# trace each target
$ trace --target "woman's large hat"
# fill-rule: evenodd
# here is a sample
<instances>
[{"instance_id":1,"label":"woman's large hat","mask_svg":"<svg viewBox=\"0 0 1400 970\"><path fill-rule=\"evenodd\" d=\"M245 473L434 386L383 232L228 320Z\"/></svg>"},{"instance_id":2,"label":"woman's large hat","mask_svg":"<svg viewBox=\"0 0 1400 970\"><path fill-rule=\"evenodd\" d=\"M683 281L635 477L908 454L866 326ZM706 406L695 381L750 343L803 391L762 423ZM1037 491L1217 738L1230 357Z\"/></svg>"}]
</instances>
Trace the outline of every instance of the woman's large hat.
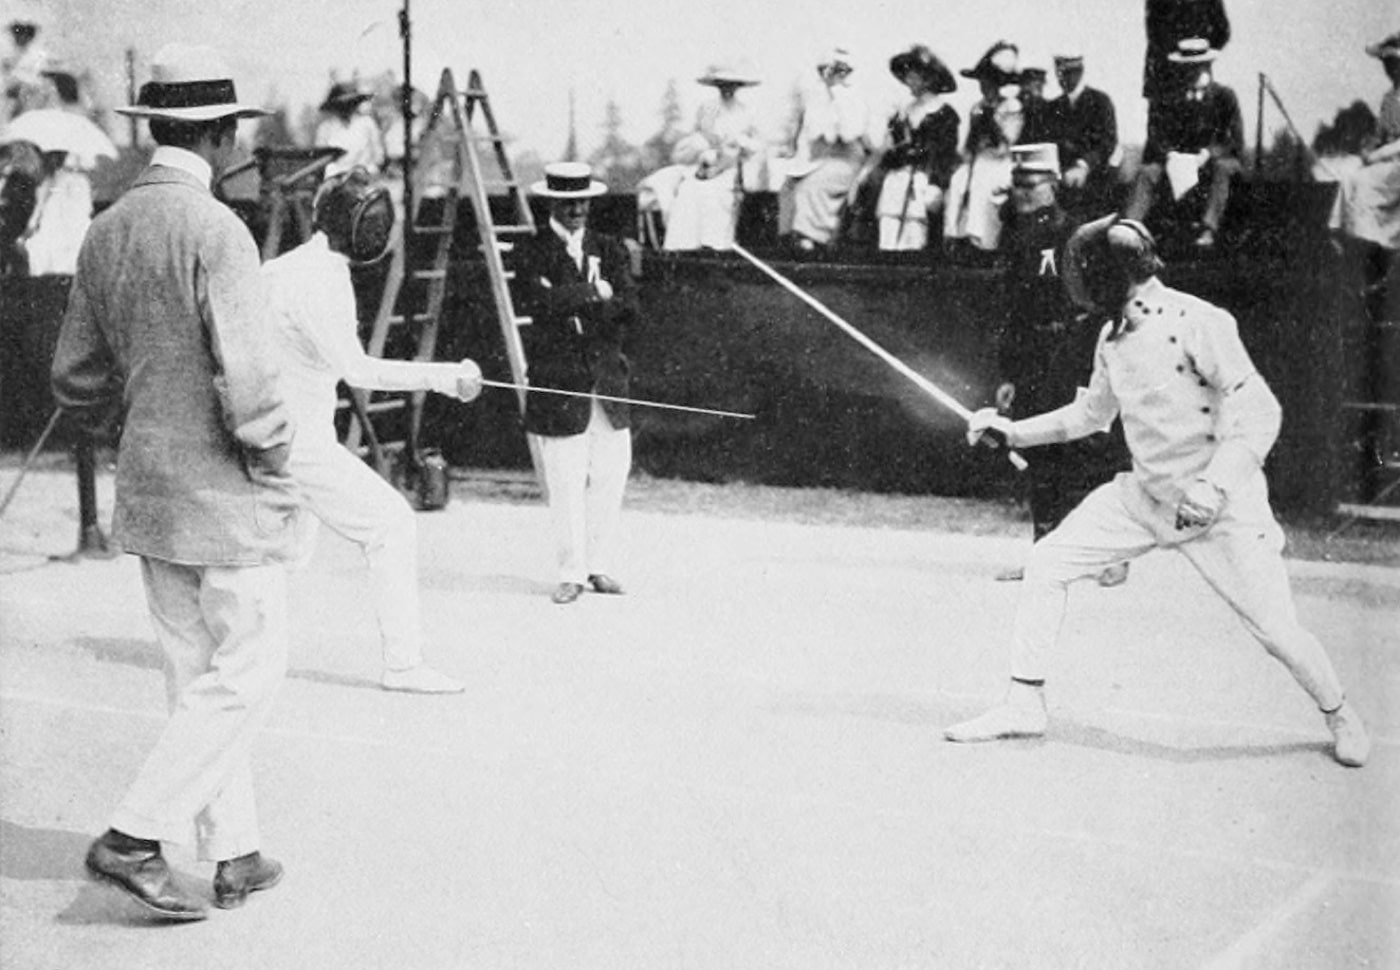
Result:
<instances>
[{"instance_id":1,"label":"woman's large hat","mask_svg":"<svg viewBox=\"0 0 1400 970\"><path fill-rule=\"evenodd\" d=\"M584 162L557 162L545 166L545 179L532 184L530 190L532 194L546 198L575 199L590 198L606 194L608 186L593 178L591 168Z\"/></svg>"},{"instance_id":2,"label":"woman's large hat","mask_svg":"<svg viewBox=\"0 0 1400 970\"><path fill-rule=\"evenodd\" d=\"M231 75L219 54L210 46L173 43L163 47L154 55L151 66L151 80L142 86L135 105L115 108L117 112L129 116L189 122L209 121L227 117L256 117L270 114L266 110L238 102Z\"/></svg>"},{"instance_id":3,"label":"woman's large hat","mask_svg":"<svg viewBox=\"0 0 1400 970\"><path fill-rule=\"evenodd\" d=\"M740 87L757 85L761 81L742 65L725 62L718 62L710 65L702 75L696 79L698 83L715 87L726 86Z\"/></svg>"},{"instance_id":4,"label":"woman's large hat","mask_svg":"<svg viewBox=\"0 0 1400 970\"><path fill-rule=\"evenodd\" d=\"M1400 59L1400 32L1397 32L1374 44L1369 45L1365 48L1367 55L1382 59Z\"/></svg>"},{"instance_id":5,"label":"woman's large hat","mask_svg":"<svg viewBox=\"0 0 1400 970\"><path fill-rule=\"evenodd\" d=\"M965 77L981 80L995 80L999 85L1018 82L1019 47L1006 41L999 41L992 45L973 68L960 70L960 74Z\"/></svg>"},{"instance_id":6,"label":"woman's large hat","mask_svg":"<svg viewBox=\"0 0 1400 970\"><path fill-rule=\"evenodd\" d=\"M320 106L319 111L335 111L352 109L365 101L371 100L372 95L358 88L354 83L344 82L337 82L332 85L326 97Z\"/></svg>"},{"instance_id":7,"label":"woman's large hat","mask_svg":"<svg viewBox=\"0 0 1400 970\"><path fill-rule=\"evenodd\" d=\"M947 66L925 45L915 45L905 52L895 55L890 61L890 72L897 78L902 78L911 70L919 73L927 80L930 90L934 93L946 93L956 90L956 81Z\"/></svg>"},{"instance_id":8,"label":"woman's large hat","mask_svg":"<svg viewBox=\"0 0 1400 970\"><path fill-rule=\"evenodd\" d=\"M1168 53L1166 58L1171 62L1181 64L1193 64L1210 63L1218 57L1218 51L1212 48L1208 40L1201 38L1187 38L1179 41L1175 50Z\"/></svg>"}]
</instances>

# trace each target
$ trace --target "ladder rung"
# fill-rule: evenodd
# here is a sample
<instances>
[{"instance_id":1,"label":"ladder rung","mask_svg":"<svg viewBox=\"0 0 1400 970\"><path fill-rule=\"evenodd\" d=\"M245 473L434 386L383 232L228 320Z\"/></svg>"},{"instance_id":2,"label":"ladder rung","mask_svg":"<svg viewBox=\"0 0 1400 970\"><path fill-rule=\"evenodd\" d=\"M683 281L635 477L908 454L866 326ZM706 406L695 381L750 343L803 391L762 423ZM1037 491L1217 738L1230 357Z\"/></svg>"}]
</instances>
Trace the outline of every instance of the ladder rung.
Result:
<instances>
[{"instance_id":1,"label":"ladder rung","mask_svg":"<svg viewBox=\"0 0 1400 970\"><path fill-rule=\"evenodd\" d=\"M390 399L367 403L364 410L369 414L382 413L394 410L401 409L405 404L404 399L400 398Z\"/></svg>"},{"instance_id":2,"label":"ladder rung","mask_svg":"<svg viewBox=\"0 0 1400 970\"><path fill-rule=\"evenodd\" d=\"M513 321L517 327L531 325L533 322L533 318L529 316L516 316Z\"/></svg>"},{"instance_id":3,"label":"ladder rung","mask_svg":"<svg viewBox=\"0 0 1400 970\"><path fill-rule=\"evenodd\" d=\"M420 225L414 224L413 229L414 234L424 235L435 234L439 235L452 232L454 227L447 225Z\"/></svg>"},{"instance_id":4,"label":"ladder rung","mask_svg":"<svg viewBox=\"0 0 1400 970\"><path fill-rule=\"evenodd\" d=\"M412 276L416 279L444 279L448 273L445 269L434 269L430 270L418 270L413 272Z\"/></svg>"},{"instance_id":5,"label":"ladder rung","mask_svg":"<svg viewBox=\"0 0 1400 970\"><path fill-rule=\"evenodd\" d=\"M510 224L508 225L496 225L492 227L493 231L499 234L531 234L535 232L535 227L521 224Z\"/></svg>"},{"instance_id":6,"label":"ladder rung","mask_svg":"<svg viewBox=\"0 0 1400 970\"><path fill-rule=\"evenodd\" d=\"M469 88L461 91L460 94L465 97L472 97L485 99L487 95L485 90L480 88Z\"/></svg>"}]
</instances>

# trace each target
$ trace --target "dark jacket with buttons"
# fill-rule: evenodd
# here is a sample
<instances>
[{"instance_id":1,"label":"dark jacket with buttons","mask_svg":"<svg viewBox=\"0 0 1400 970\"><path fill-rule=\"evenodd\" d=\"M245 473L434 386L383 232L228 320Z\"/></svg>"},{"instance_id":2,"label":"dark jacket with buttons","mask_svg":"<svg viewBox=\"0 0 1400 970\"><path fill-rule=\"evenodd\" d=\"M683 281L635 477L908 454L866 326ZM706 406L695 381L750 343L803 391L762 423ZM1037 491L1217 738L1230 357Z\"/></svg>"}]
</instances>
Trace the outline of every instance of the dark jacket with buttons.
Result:
<instances>
[{"instance_id":1,"label":"dark jacket with buttons","mask_svg":"<svg viewBox=\"0 0 1400 970\"><path fill-rule=\"evenodd\" d=\"M630 367L627 355L639 319L637 289L624 245L614 237L585 230L582 242L583 268L576 265L563 240L547 225L517 249L514 296L517 312L532 318L532 323L520 328L531 386L620 397L628 396ZM564 436L582 433L590 422L591 404L588 398L527 392L524 430L546 436ZM630 427L629 405L603 400L602 405L613 427ZM612 299L603 300L589 279L590 266L596 266L596 276L612 286Z\"/></svg>"}]
</instances>

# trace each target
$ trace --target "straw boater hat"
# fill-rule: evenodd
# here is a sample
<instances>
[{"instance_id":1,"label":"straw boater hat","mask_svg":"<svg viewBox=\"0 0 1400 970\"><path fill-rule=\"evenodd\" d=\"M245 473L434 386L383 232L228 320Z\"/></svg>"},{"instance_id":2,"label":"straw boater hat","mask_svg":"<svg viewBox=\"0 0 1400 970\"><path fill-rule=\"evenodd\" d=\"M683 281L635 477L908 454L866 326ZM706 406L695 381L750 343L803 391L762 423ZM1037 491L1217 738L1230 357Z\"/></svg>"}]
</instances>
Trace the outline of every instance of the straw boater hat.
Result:
<instances>
[{"instance_id":1,"label":"straw boater hat","mask_svg":"<svg viewBox=\"0 0 1400 970\"><path fill-rule=\"evenodd\" d=\"M1211 47L1208 40L1201 38L1187 38L1179 41L1175 50L1167 54L1167 59L1173 63L1184 64L1197 64L1210 63L1217 58L1219 52Z\"/></svg>"},{"instance_id":2,"label":"straw boater hat","mask_svg":"<svg viewBox=\"0 0 1400 970\"><path fill-rule=\"evenodd\" d=\"M1011 153L1013 174L1022 173L1046 173L1058 178L1061 173L1058 152L1058 146L1054 143L1030 143L1011 146Z\"/></svg>"},{"instance_id":3,"label":"straw boater hat","mask_svg":"<svg viewBox=\"0 0 1400 970\"><path fill-rule=\"evenodd\" d=\"M372 98L372 94L360 90L355 84L346 82L339 82L332 85L326 97L320 106L319 110L328 111L348 110Z\"/></svg>"},{"instance_id":4,"label":"straw boater hat","mask_svg":"<svg viewBox=\"0 0 1400 970\"><path fill-rule=\"evenodd\" d=\"M752 72L737 64L722 62L709 65L703 75L697 78L697 83L716 87L727 86L742 87L756 85L760 83L759 79L753 76Z\"/></svg>"},{"instance_id":5,"label":"straw boater hat","mask_svg":"<svg viewBox=\"0 0 1400 970\"><path fill-rule=\"evenodd\" d=\"M584 162L557 162L545 166L545 179L532 184L530 190L532 194L543 197L562 199L577 199L590 198L606 194L607 188L605 184L593 178L591 168Z\"/></svg>"},{"instance_id":6,"label":"straw boater hat","mask_svg":"<svg viewBox=\"0 0 1400 970\"><path fill-rule=\"evenodd\" d=\"M1382 59L1400 59L1400 31L1377 43L1369 45L1365 48L1366 53L1370 56Z\"/></svg>"},{"instance_id":7,"label":"straw boater hat","mask_svg":"<svg viewBox=\"0 0 1400 970\"><path fill-rule=\"evenodd\" d=\"M897 78L901 79L911 70L918 72L928 81L929 89L934 93L947 93L956 90L956 82L950 71L942 61L925 45L914 45L908 50L894 56L890 61L890 71Z\"/></svg>"},{"instance_id":8,"label":"straw boater hat","mask_svg":"<svg viewBox=\"0 0 1400 970\"><path fill-rule=\"evenodd\" d=\"M151 80L142 86L135 105L115 108L118 113L130 116L189 122L209 121L227 117L258 117L270 113L260 108L238 102L231 75L219 54L210 46L173 43L163 47L154 55L151 66Z\"/></svg>"}]
</instances>

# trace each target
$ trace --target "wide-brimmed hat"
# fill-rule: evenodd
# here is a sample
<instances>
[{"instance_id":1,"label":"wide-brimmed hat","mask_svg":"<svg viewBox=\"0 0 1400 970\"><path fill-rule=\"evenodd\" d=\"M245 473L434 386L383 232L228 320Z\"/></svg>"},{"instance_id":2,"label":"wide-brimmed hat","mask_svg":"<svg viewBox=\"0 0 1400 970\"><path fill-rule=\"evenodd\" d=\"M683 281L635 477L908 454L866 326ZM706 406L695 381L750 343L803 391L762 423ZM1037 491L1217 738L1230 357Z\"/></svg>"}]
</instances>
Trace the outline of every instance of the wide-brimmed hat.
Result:
<instances>
[{"instance_id":1,"label":"wide-brimmed hat","mask_svg":"<svg viewBox=\"0 0 1400 970\"><path fill-rule=\"evenodd\" d=\"M1370 56L1382 59L1400 59L1400 32L1397 32L1379 42L1369 45L1365 49L1366 53Z\"/></svg>"},{"instance_id":2,"label":"wide-brimmed hat","mask_svg":"<svg viewBox=\"0 0 1400 970\"><path fill-rule=\"evenodd\" d=\"M209 121L226 117L257 117L269 114L267 110L238 102L233 80L221 56L210 46L173 43L160 48L151 61L151 80L142 86L135 105L114 108L117 112L129 116L192 122Z\"/></svg>"},{"instance_id":3,"label":"wide-brimmed hat","mask_svg":"<svg viewBox=\"0 0 1400 970\"><path fill-rule=\"evenodd\" d=\"M320 111L330 111L351 109L366 101L371 100L373 96L368 92L361 90L355 83L345 82L337 82L332 85L327 95L319 107Z\"/></svg>"},{"instance_id":4,"label":"wide-brimmed hat","mask_svg":"<svg viewBox=\"0 0 1400 970\"><path fill-rule=\"evenodd\" d=\"M591 198L607 193L607 187L604 183L593 178L591 167L583 162L557 162L545 166L545 179L532 184L530 190L532 194L546 198L574 199Z\"/></svg>"},{"instance_id":5,"label":"wide-brimmed hat","mask_svg":"<svg viewBox=\"0 0 1400 970\"><path fill-rule=\"evenodd\" d=\"M854 71L855 67L853 58L849 49L841 45L836 45L825 50L817 59L817 68L824 68L837 65L843 66L849 71Z\"/></svg>"},{"instance_id":6,"label":"wide-brimmed hat","mask_svg":"<svg viewBox=\"0 0 1400 970\"><path fill-rule=\"evenodd\" d=\"M973 68L963 69L959 72L962 76L980 80L984 79L995 80L1000 84L1007 83L1015 83L1018 76L1019 47L1006 41L998 41L990 47Z\"/></svg>"},{"instance_id":7,"label":"wide-brimmed hat","mask_svg":"<svg viewBox=\"0 0 1400 970\"><path fill-rule=\"evenodd\" d=\"M1186 38L1179 41L1175 50L1167 53L1167 59L1173 63L1186 64L1193 64L1210 63L1218 57L1219 52L1211 47L1209 41L1203 38Z\"/></svg>"},{"instance_id":8,"label":"wide-brimmed hat","mask_svg":"<svg viewBox=\"0 0 1400 970\"><path fill-rule=\"evenodd\" d=\"M699 84L717 87L726 86L742 87L758 85L760 81L747 66L729 62L716 62L708 66L703 74L696 79Z\"/></svg>"},{"instance_id":9,"label":"wide-brimmed hat","mask_svg":"<svg viewBox=\"0 0 1400 970\"><path fill-rule=\"evenodd\" d=\"M1019 173L1044 173L1059 177L1061 173L1058 146L1054 143L1029 143L1010 146L1013 175Z\"/></svg>"},{"instance_id":10,"label":"wide-brimmed hat","mask_svg":"<svg viewBox=\"0 0 1400 970\"><path fill-rule=\"evenodd\" d=\"M946 93L956 90L956 81L947 66L925 45L914 45L908 50L892 57L890 61L890 71L897 78L901 79L911 70L920 74L927 80L930 90L934 93Z\"/></svg>"}]
</instances>

